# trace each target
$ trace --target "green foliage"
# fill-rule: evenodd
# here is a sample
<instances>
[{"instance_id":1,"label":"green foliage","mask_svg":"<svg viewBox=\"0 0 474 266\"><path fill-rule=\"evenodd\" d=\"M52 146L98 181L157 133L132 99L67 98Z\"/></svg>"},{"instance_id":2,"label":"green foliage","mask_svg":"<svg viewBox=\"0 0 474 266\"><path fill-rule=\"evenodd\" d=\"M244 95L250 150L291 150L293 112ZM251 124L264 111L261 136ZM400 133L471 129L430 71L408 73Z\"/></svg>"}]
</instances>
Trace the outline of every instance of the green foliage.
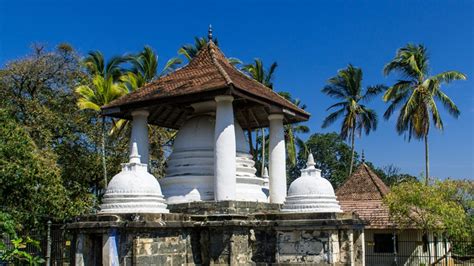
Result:
<instances>
[{"instance_id":1,"label":"green foliage","mask_svg":"<svg viewBox=\"0 0 474 266\"><path fill-rule=\"evenodd\" d=\"M78 112L73 91L74 86L82 81L84 77L78 58L70 46L61 44L55 51L47 51L41 46L34 46L34 53L21 59L10 62L0 72L0 102L1 110L0 161L2 174L0 180L0 203L14 219L16 223L23 226L21 233L42 229L46 217L60 220L87 212L94 205L94 198L90 192L100 173L100 158L96 154L99 133L94 128L96 121L90 112Z\"/></svg>"},{"instance_id":2,"label":"green foliage","mask_svg":"<svg viewBox=\"0 0 474 266\"><path fill-rule=\"evenodd\" d=\"M460 198L465 199L465 193L469 194L471 207L472 207L472 181L463 181L462 185L458 185L460 181L444 180L446 181L437 181L430 185L426 185L417 181L413 181L403 182L392 187L391 192L383 199L389 208L392 219L403 228L416 226L426 232L431 231L444 232L452 239L468 239L474 236L472 213L470 214L465 210L460 202ZM471 187L467 190L462 188Z\"/></svg>"},{"instance_id":3,"label":"green foliage","mask_svg":"<svg viewBox=\"0 0 474 266\"><path fill-rule=\"evenodd\" d=\"M40 265L45 261L40 257L30 254L23 249L28 245L33 246L39 250L39 242L28 237L22 238L17 235L16 231L19 226L15 222L12 217L8 214L0 211L0 260L18 265L22 265L26 263L30 265ZM9 239L8 243L4 242L7 239Z\"/></svg>"},{"instance_id":4,"label":"green foliage","mask_svg":"<svg viewBox=\"0 0 474 266\"><path fill-rule=\"evenodd\" d=\"M65 217L70 209L66 206L68 197L66 190L62 185L61 179L60 170L56 164L56 156L52 151L38 148L25 129L9 116L5 110L0 110L0 134L2 138L0 142L0 174L2 178L0 182L0 194L3 195L1 203L15 219L23 224L28 224L33 225L38 224L40 216L47 216L51 215L60 218Z\"/></svg>"},{"instance_id":5,"label":"green foliage","mask_svg":"<svg viewBox=\"0 0 474 266\"><path fill-rule=\"evenodd\" d=\"M258 59L254 59L254 63L250 64L247 64L242 67L242 70L246 73L252 78L271 89L273 89L273 80L275 71L277 67L278 66L276 62L273 62L268 69L265 69L262 60L257 58Z\"/></svg>"},{"instance_id":6,"label":"green foliage","mask_svg":"<svg viewBox=\"0 0 474 266\"><path fill-rule=\"evenodd\" d=\"M386 87L379 85L368 87L364 92L362 86L363 73L361 68L354 67L350 63L347 68L338 71L337 75L328 80L328 84L321 90L327 95L340 101L330 106L327 110L338 109L327 116L323 122L322 127L326 128L340 118L343 119L340 132L340 136L345 140L350 139L352 152L351 161L348 173L351 174L354 166L355 140L356 133L360 136L363 130L367 136L372 130L376 130L377 124L377 115L375 111L362 104L364 101L368 101L374 96L381 92Z\"/></svg>"},{"instance_id":7,"label":"green foliage","mask_svg":"<svg viewBox=\"0 0 474 266\"><path fill-rule=\"evenodd\" d=\"M208 39L204 37L194 37L194 44L186 44L181 47L178 51L178 54L182 55L189 61L191 61L198 53L201 49L207 45ZM230 64L234 66L236 66L242 64L242 62L237 58L229 57L231 58L227 58ZM219 46L219 43L216 37L215 39L214 37L213 41L216 46Z\"/></svg>"},{"instance_id":8,"label":"green foliage","mask_svg":"<svg viewBox=\"0 0 474 266\"><path fill-rule=\"evenodd\" d=\"M306 143L306 147L313 155L316 163L316 167L321 170L321 175L330 181L336 189L347 177L351 156L351 150L350 148L337 133L329 133L325 134L317 133L310 136ZM291 182L300 175L299 170L304 168L307 160L307 154L305 154L304 150L300 149L299 153L297 166L290 170L290 175L289 182ZM355 156L357 161L357 153Z\"/></svg>"},{"instance_id":9,"label":"green foliage","mask_svg":"<svg viewBox=\"0 0 474 266\"><path fill-rule=\"evenodd\" d=\"M465 80L466 76L462 73L457 71L448 71L432 76L428 76L429 72L429 59L426 48L422 45L407 44L406 46L399 49L395 57L385 66L384 70L385 76L393 72L398 72L403 79L398 81L394 85L387 89L383 97L384 101L391 103L384 114L385 119L389 119L396 110L400 109L397 120L396 129L399 134L408 134L409 141L413 136L417 139L424 139L425 147L426 178L425 183L428 184L429 174L428 137L431 123L434 123L436 128L443 130L444 126L436 102L440 102L448 111L452 116L456 118L460 115L460 111L454 103L441 89L442 83L447 84L455 80Z\"/></svg>"}]
</instances>

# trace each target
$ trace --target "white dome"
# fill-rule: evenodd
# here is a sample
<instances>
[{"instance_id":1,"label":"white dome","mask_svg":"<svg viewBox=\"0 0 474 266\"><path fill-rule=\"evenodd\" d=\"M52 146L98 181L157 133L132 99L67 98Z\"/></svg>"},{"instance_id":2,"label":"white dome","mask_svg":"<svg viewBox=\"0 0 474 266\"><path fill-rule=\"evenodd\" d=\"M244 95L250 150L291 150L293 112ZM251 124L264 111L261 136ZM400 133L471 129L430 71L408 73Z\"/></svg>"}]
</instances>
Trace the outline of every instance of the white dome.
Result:
<instances>
[{"instance_id":1,"label":"white dome","mask_svg":"<svg viewBox=\"0 0 474 266\"><path fill-rule=\"evenodd\" d=\"M173 144L173 151L167 162L166 177L159 180L168 204L182 203L196 201L214 201L214 145L215 117L209 113L205 113L196 115L188 119L180 129ZM256 170L254 167L255 163L249 153L249 147L243 131L236 120L234 125L236 140L236 176L237 180L236 187L236 200L249 201L255 201L268 202L267 197L263 191L263 179L255 176Z\"/></svg>"},{"instance_id":2,"label":"white dome","mask_svg":"<svg viewBox=\"0 0 474 266\"><path fill-rule=\"evenodd\" d=\"M314 160L311 153L308 158L307 167L301 171L302 175L291 183L285 202L282 208L282 211L287 212L318 212L323 213L342 212L336 198L334 190L329 181L321 177L321 170L315 168Z\"/></svg>"},{"instance_id":3,"label":"white dome","mask_svg":"<svg viewBox=\"0 0 474 266\"><path fill-rule=\"evenodd\" d=\"M141 164L140 162L136 143L133 143L132 150L129 163L122 164L122 171L113 177L108 186L101 205L99 214L126 213L165 213L169 212L166 208L165 200L164 200L159 183L154 176L147 172L147 164Z\"/></svg>"}]
</instances>

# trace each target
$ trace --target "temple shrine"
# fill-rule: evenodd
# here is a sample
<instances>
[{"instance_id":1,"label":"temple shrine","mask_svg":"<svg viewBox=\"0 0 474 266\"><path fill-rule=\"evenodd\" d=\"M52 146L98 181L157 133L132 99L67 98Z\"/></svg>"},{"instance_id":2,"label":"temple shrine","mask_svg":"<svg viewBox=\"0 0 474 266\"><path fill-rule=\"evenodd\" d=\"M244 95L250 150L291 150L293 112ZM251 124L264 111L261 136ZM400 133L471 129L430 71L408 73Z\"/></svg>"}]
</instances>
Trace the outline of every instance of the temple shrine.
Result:
<instances>
[{"instance_id":1,"label":"temple shrine","mask_svg":"<svg viewBox=\"0 0 474 266\"><path fill-rule=\"evenodd\" d=\"M149 84L102 107L102 115L131 120L130 162L122 164L122 170L108 184L99 213L79 218L67 226L74 236L74 265L242 265L265 264L361 265L364 260L364 223L350 214L342 212L331 184L321 176L311 154L301 176L287 188L285 138L284 125L308 120L310 115L273 91L247 76L232 65L214 42L210 30L208 42L187 65ZM165 178L157 179L148 172L149 156L148 129L149 124L178 130L167 165ZM269 169L257 177L255 165L244 130L263 128L269 127Z\"/></svg>"}]
</instances>

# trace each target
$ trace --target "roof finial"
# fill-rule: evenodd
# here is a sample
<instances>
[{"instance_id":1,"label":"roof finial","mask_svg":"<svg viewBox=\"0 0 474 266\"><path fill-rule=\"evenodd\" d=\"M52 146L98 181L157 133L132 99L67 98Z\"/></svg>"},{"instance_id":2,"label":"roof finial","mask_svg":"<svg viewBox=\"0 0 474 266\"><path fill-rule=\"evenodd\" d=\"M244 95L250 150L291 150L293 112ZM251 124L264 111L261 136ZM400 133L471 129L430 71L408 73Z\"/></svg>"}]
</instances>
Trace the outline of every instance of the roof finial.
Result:
<instances>
[{"instance_id":1,"label":"roof finial","mask_svg":"<svg viewBox=\"0 0 474 266\"><path fill-rule=\"evenodd\" d=\"M363 149L362 151L362 160L361 158L363 164L364 162L365 164L365 154Z\"/></svg>"},{"instance_id":2,"label":"roof finial","mask_svg":"<svg viewBox=\"0 0 474 266\"><path fill-rule=\"evenodd\" d=\"M212 36L213 29L212 31L212 26L213 25L209 24L208 33L208 40L211 41L213 40L213 34Z\"/></svg>"}]
</instances>

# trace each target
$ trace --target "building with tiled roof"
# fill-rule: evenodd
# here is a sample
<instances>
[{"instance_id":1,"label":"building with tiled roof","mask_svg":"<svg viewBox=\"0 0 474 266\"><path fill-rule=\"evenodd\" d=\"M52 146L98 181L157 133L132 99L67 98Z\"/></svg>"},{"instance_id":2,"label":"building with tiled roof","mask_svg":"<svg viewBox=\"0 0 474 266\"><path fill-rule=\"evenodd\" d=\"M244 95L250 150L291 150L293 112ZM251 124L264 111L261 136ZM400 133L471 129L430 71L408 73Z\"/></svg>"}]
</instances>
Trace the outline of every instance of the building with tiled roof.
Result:
<instances>
[{"instance_id":1,"label":"building with tiled roof","mask_svg":"<svg viewBox=\"0 0 474 266\"><path fill-rule=\"evenodd\" d=\"M390 218L389 209L383 202L383 198L390 192L390 188L375 174L365 162L362 162L352 174L336 191L337 199L343 211L356 214L367 223L364 230L365 254L365 265L394 265L393 263L400 265L414 265L427 264L429 256L433 262L443 255L444 249L442 245L441 238L432 233L426 234L417 228L401 229Z\"/></svg>"},{"instance_id":2,"label":"building with tiled roof","mask_svg":"<svg viewBox=\"0 0 474 266\"><path fill-rule=\"evenodd\" d=\"M389 188L370 168L367 164L362 163L354 172L336 191L336 195L344 212L356 212L361 218L367 222L366 229L372 229L376 228L380 229L385 228L392 228L394 223L390 222L388 208L383 203L383 197L390 192Z\"/></svg>"}]
</instances>

